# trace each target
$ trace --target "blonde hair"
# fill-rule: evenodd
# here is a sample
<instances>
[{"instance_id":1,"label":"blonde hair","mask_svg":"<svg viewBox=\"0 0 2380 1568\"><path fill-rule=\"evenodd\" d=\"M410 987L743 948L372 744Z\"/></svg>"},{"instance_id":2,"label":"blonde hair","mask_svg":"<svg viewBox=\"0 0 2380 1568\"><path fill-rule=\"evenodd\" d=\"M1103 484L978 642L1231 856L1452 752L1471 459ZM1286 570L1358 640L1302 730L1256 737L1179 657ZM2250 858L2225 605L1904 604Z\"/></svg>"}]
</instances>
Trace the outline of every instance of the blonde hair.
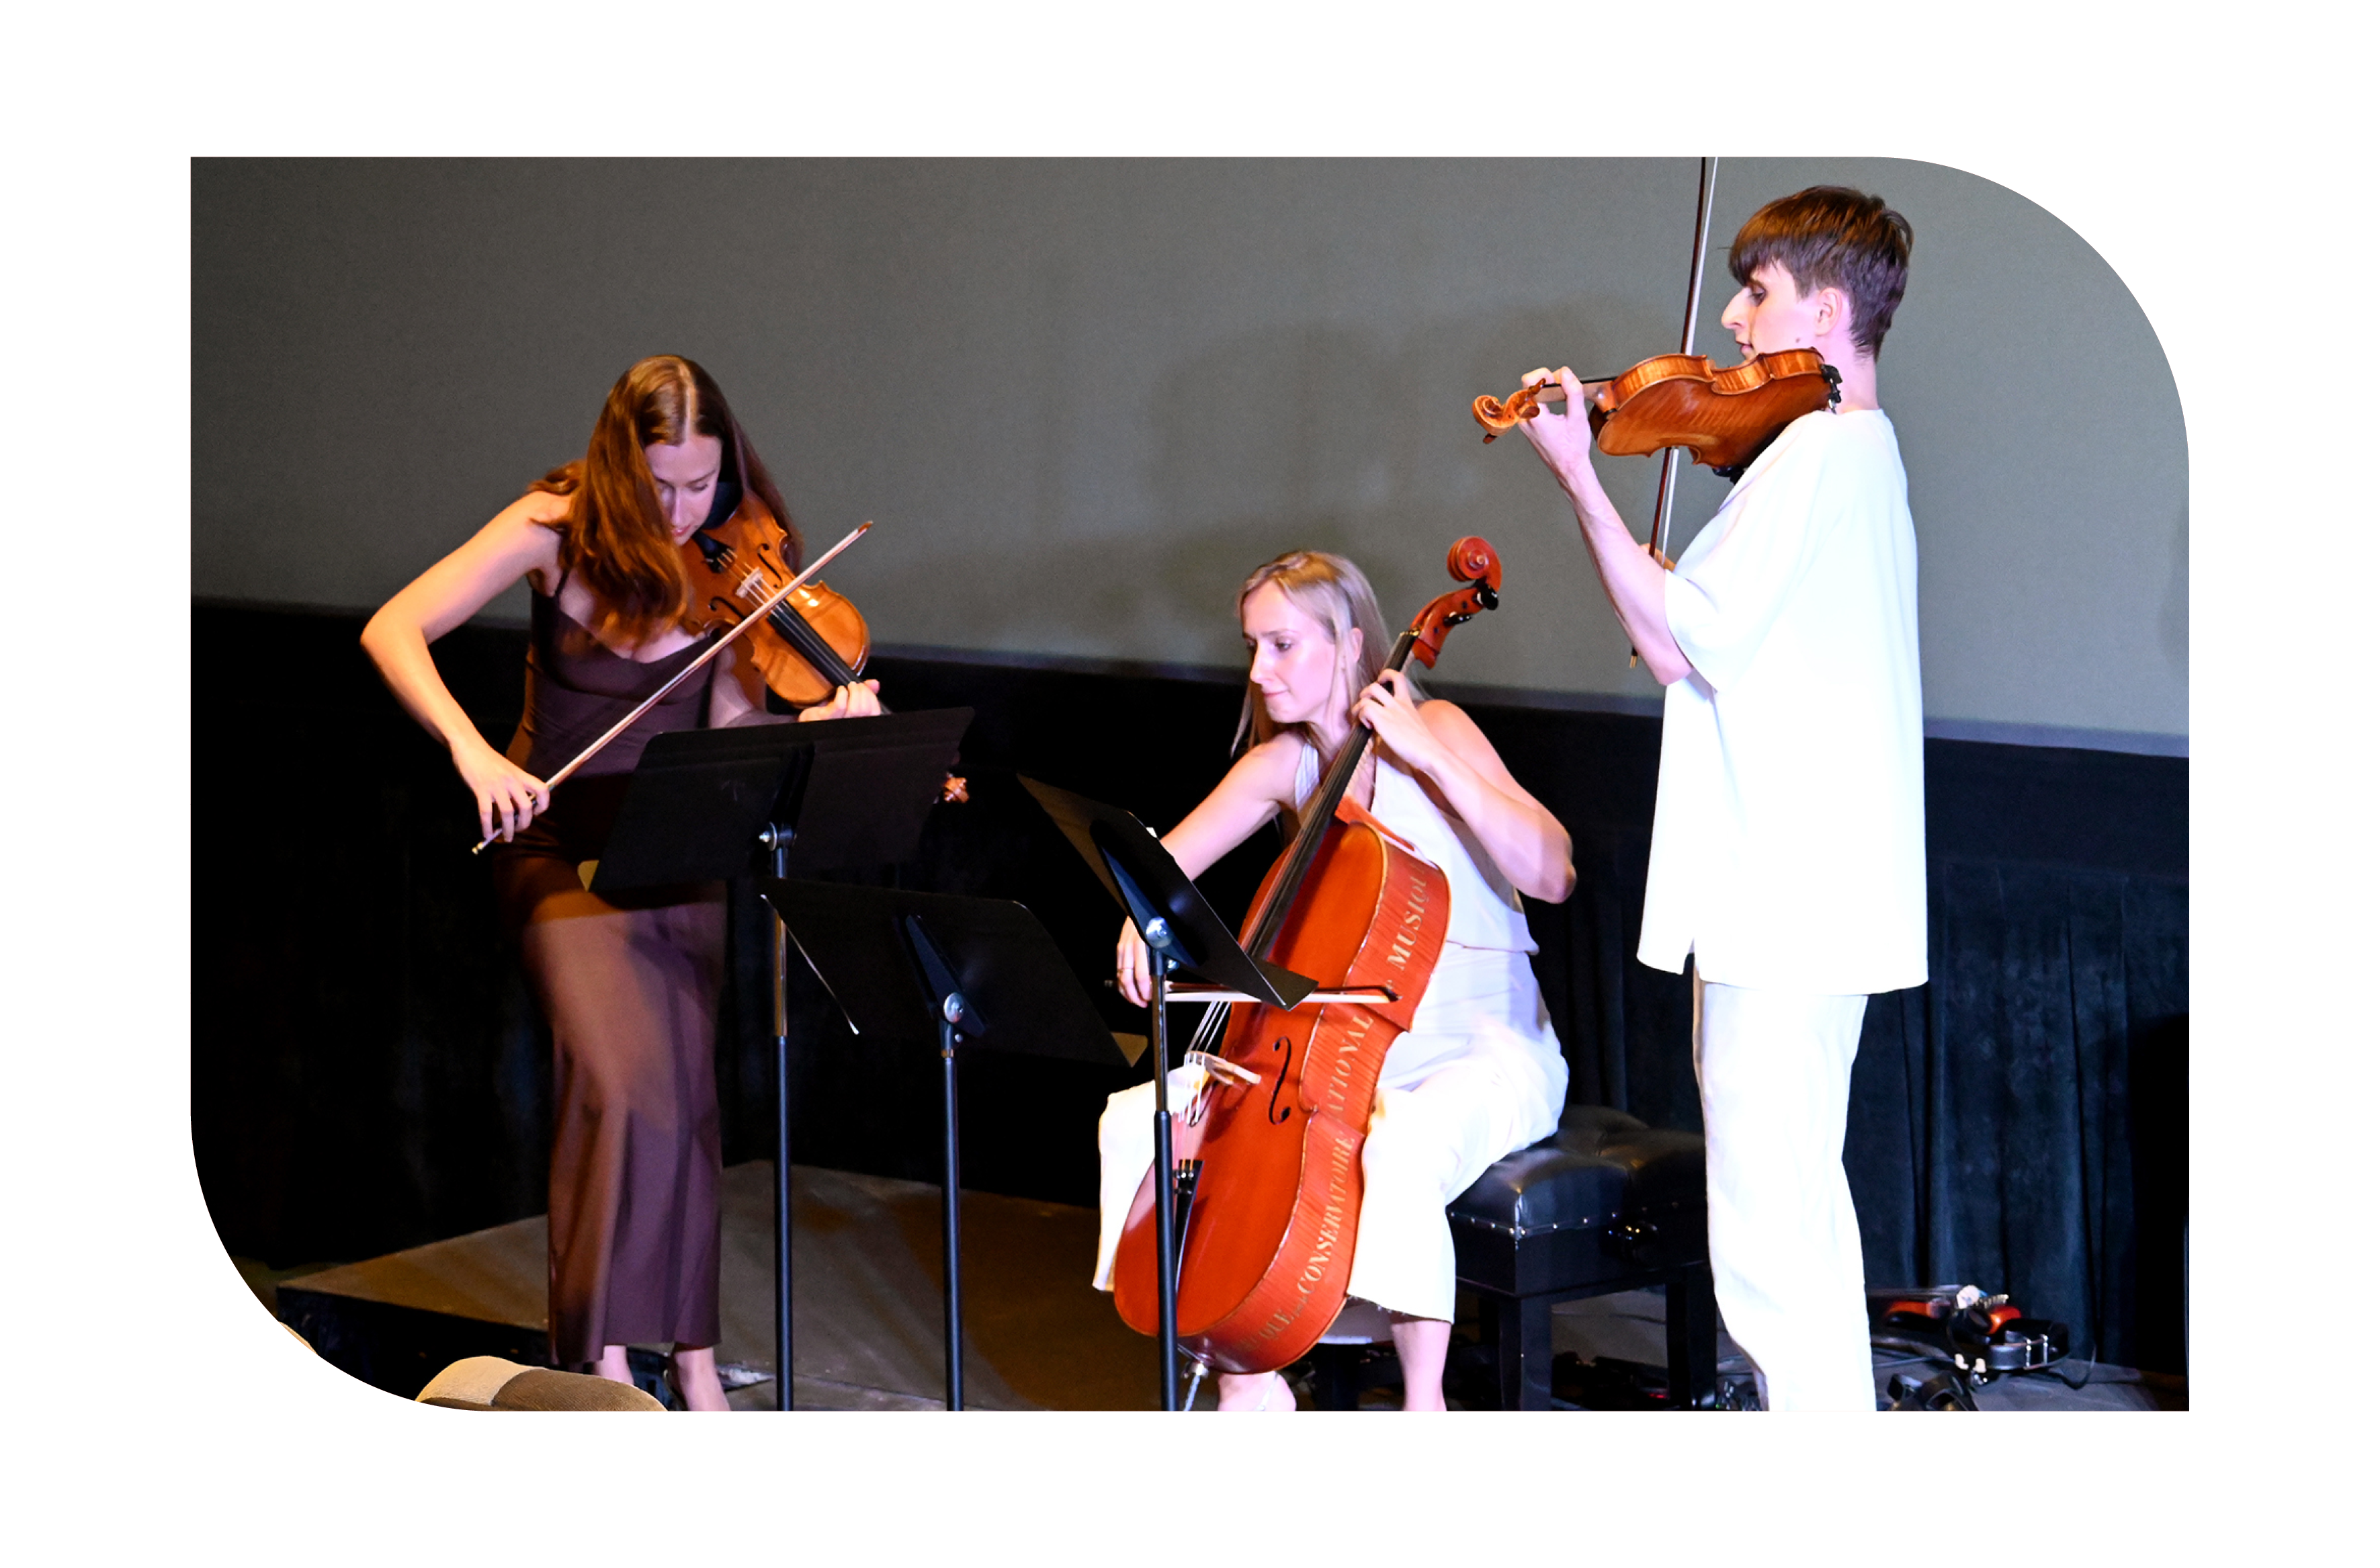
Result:
<instances>
[{"instance_id":1,"label":"blonde hair","mask_svg":"<svg viewBox=\"0 0 2380 1568\"><path fill-rule=\"evenodd\" d=\"M1340 668L1344 686L1338 695L1342 715L1362 690L1378 677L1391 647L1373 589L1360 568L1345 557L1324 552L1301 550L1289 552L1259 566L1244 583L1234 606L1243 613L1248 597L1268 583L1277 586L1290 602L1322 626L1342 651ZM1285 727L1299 730L1318 753L1323 748L1310 724L1275 725L1252 679L1245 686L1243 707L1232 748L1233 754L1268 740ZM1345 657L1349 632L1357 634L1352 661Z\"/></svg>"}]
</instances>

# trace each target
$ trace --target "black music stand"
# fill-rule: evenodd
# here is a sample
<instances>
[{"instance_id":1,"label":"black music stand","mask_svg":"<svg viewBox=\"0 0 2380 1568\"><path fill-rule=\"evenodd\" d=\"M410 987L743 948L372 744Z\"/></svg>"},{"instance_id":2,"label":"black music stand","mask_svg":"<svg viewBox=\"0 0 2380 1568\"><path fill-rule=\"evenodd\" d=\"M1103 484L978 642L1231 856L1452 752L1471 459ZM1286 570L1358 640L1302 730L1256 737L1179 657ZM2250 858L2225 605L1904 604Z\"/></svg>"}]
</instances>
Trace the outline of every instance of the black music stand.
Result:
<instances>
[{"instance_id":1,"label":"black music stand","mask_svg":"<svg viewBox=\"0 0 2380 1568\"><path fill-rule=\"evenodd\" d=\"M1036 797L1141 933L1151 952L1150 1027L1155 1090L1155 1169L1162 1173L1155 1216L1158 1227L1160 1330L1163 1410L1180 1409L1176 1287L1188 1190L1174 1166L1166 1079L1171 1062L1164 1023L1169 984L1174 971L1269 1005L1289 1009L1317 991L1316 982L1247 953L1151 830L1128 812L1021 776L1018 781Z\"/></svg>"},{"instance_id":2,"label":"black music stand","mask_svg":"<svg viewBox=\"0 0 2380 1568\"><path fill-rule=\"evenodd\" d=\"M927 814L937 801L973 710L951 709L807 723L789 723L668 733L653 737L642 755L589 887L597 893L677 882L729 880L755 869L760 849L768 852L764 870L772 877L899 863L914 857ZM782 919L773 921L775 1148L774 1152L775 1369L778 1410L792 1410L789 1149L791 1138L786 935Z\"/></svg>"},{"instance_id":3,"label":"black music stand","mask_svg":"<svg viewBox=\"0 0 2380 1568\"><path fill-rule=\"evenodd\" d=\"M963 1409L956 1050L963 1043L971 1049L1095 1063L1133 1062L1140 1051L1109 1031L1047 933L1027 909L1014 902L808 881L769 880L759 886L856 1034L889 1044L938 1048L942 1061L943 1116L942 1217L947 1408Z\"/></svg>"}]
</instances>

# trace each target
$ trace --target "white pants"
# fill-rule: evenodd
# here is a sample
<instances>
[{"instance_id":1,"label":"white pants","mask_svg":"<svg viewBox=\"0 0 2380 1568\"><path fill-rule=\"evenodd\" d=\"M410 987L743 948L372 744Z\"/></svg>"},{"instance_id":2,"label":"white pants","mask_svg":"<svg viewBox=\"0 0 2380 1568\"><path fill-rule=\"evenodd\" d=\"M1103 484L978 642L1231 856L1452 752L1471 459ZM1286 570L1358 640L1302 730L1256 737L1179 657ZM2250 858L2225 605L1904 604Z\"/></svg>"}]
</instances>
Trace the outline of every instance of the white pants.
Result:
<instances>
[{"instance_id":1,"label":"white pants","mask_svg":"<svg viewBox=\"0 0 2380 1568\"><path fill-rule=\"evenodd\" d=\"M1842 1160L1851 1076L1867 997L1744 989L1705 980L1695 974L1694 1053L1706 1141L1710 1252L1718 1303L1728 1331L1761 1371L1770 1409L1874 1410L1875 1399L1860 1234Z\"/></svg>"},{"instance_id":2,"label":"white pants","mask_svg":"<svg viewBox=\"0 0 2380 1568\"><path fill-rule=\"evenodd\" d=\"M1552 1134L1559 1121L1568 1074L1524 954L1449 945L1442 952L1411 1031L1398 1037L1387 1052L1362 1153L1364 1177L1348 1289L1350 1297L1412 1317L1451 1320L1455 1295L1454 1258L1445 1206L1504 1155ZM1109 1290L1115 1251L1128 1209L1154 1159L1154 1088L1146 1082L1111 1097L1099 1124L1101 1236L1094 1285ZM1191 1068L1168 1075L1168 1105L1178 1114L1199 1081Z\"/></svg>"}]
</instances>

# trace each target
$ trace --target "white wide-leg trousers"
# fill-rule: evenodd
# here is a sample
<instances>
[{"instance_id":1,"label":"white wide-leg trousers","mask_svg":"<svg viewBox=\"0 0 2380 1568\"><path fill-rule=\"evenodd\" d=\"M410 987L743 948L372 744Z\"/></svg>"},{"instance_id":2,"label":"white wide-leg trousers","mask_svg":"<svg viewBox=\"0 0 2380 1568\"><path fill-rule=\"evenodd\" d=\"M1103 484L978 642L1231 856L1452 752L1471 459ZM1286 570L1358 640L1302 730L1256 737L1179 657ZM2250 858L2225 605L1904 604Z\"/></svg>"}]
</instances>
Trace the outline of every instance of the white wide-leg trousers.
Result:
<instances>
[{"instance_id":1,"label":"white wide-leg trousers","mask_svg":"<svg viewBox=\"0 0 2380 1568\"><path fill-rule=\"evenodd\" d=\"M1694 1053L1706 1141L1709 1237L1717 1300L1729 1332L1761 1370L1770 1409L1875 1410L1875 1396L1858 1222L1842 1161L1851 1075L1867 998L1746 989L1706 981L1695 974Z\"/></svg>"}]
</instances>

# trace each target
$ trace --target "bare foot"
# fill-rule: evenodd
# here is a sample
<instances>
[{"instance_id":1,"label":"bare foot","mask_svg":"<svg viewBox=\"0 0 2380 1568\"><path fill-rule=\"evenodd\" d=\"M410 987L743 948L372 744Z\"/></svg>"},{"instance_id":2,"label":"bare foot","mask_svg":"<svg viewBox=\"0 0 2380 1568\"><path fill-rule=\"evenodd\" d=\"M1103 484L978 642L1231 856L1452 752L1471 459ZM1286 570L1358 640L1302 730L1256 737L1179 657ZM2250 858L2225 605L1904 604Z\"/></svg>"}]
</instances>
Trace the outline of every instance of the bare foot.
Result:
<instances>
[{"instance_id":1,"label":"bare foot","mask_svg":"<svg viewBox=\"0 0 2380 1568\"><path fill-rule=\"evenodd\" d=\"M672 1355L671 1380L689 1411L730 1411L716 1367L713 1347L677 1347Z\"/></svg>"},{"instance_id":2,"label":"bare foot","mask_svg":"<svg viewBox=\"0 0 2380 1568\"><path fill-rule=\"evenodd\" d=\"M1284 1378L1276 1372L1249 1375L1223 1373L1218 1377L1218 1410L1225 1412L1243 1411L1293 1412L1297 1408L1293 1392Z\"/></svg>"}]
</instances>

